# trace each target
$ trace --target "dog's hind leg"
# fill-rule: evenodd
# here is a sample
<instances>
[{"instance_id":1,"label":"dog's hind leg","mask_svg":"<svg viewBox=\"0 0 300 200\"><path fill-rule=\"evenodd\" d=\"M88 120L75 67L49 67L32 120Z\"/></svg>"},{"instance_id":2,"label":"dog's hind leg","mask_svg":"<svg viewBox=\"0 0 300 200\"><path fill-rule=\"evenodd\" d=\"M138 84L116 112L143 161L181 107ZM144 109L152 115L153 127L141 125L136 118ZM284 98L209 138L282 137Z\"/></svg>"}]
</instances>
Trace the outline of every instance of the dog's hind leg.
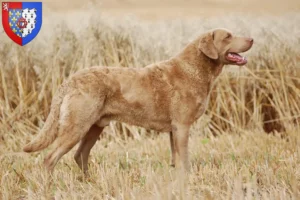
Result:
<instances>
[{"instance_id":1,"label":"dog's hind leg","mask_svg":"<svg viewBox=\"0 0 300 200\"><path fill-rule=\"evenodd\" d=\"M60 127L61 133L55 140L52 152L46 156L44 163L45 164L48 171L52 171L56 164L62 156L71 150L84 136L87 132L91 126L91 125L87 124L83 124L79 127L77 124L73 124L69 126L64 126Z\"/></svg>"},{"instance_id":2,"label":"dog's hind leg","mask_svg":"<svg viewBox=\"0 0 300 200\"><path fill-rule=\"evenodd\" d=\"M170 133L170 139L171 153L171 166L174 167L175 167L175 159L176 153L174 141L174 137L172 131Z\"/></svg>"},{"instance_id":3,"label":"dog's hind leg","mask_svg":"<svg viewBox=\"0 0 300 200\"><path fill-rule=\"evenodd\" d=\"M80 95L73 94L65 99L61 107L61 112L59 122L59 129L57 137L54 143L53 149L51 153L46 156L44 163L48 171L52 171L56 164L62 156L72 149L87 133L95 122L98 120L99 110L100 109L99 104L92 99L88 97Z\"/></svg>"},{"instance_id":4,"label":"dog's hind leg","mask_svg":"<svg viewBox=\"0 0 300 200\"><path fill-rule=\"evenodd\" d=\"M76 153L75 152L74 158L77 164L82 171L86 174L88 173L88 159L90 152L90 151L95 144L99 136L102 132L104 128L105 127L98 127L97 125L93 125L88 132L81 141Z\"/></svg>"},{"instance_id":5,"label":"dog's hind leg","mask_svg":"<svg viewBox=\"0 0 300 200\"><path fill-rule=\"evenodd\" d=\"M54 147L52 151L46 157L44 161L45 167L46 165L47 170L51 172L61 157L73 148L80 140L79 134L74 135L76 136L64 134L56 139ZM71 132L75 132L74 130L70 129L68 130ZM65 131L68 131L66 128Z\"/></svg>"}]
</instances>

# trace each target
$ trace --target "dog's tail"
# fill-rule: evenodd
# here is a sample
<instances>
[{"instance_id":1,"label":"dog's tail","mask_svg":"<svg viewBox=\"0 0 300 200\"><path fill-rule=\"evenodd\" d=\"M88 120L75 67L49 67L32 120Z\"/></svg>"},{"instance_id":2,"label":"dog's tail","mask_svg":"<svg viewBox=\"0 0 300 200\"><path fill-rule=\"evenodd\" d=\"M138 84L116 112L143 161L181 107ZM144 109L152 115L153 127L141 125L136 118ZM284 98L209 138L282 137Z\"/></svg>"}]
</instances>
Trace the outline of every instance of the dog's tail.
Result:
<instances>
[{"instance_id":1,"label":"dog's tail","mask_svg":"<svg viewBox=\"0 0 300 200\"><path fill-rule=\"evenodd\" d=\"M28 144L23 148L23 151L28 152L33 152L41 150L49 146L54 141L57 136L59 124L60 107L62 103L63 99L65 95L62 87L58 89L58 92L54 97L52 101L51 109L46 121L42 129L35 139Z\"/></svg>"}]
</instances>

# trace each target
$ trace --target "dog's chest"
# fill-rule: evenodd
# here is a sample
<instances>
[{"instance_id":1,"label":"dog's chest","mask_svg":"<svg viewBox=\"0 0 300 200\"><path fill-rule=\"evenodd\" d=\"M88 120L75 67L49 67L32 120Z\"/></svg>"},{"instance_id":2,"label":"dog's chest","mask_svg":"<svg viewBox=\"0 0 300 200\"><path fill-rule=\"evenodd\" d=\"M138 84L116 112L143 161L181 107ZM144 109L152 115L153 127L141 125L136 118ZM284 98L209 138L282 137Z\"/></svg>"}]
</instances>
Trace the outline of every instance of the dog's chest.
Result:
<instances>
[{"instance_id":1,"label":"dog's chest","mask_svg":"<svg viewBox=\"0 0 300 200\"><path fill-rule=\"evenodd\" d=\"M205 111L207 109L208 103L208 98L206 97L204 98L197 98L196 107L196 112L194 118L194 120L196 120L201 117L201 116Z\"/></svg>"}]
</instances>

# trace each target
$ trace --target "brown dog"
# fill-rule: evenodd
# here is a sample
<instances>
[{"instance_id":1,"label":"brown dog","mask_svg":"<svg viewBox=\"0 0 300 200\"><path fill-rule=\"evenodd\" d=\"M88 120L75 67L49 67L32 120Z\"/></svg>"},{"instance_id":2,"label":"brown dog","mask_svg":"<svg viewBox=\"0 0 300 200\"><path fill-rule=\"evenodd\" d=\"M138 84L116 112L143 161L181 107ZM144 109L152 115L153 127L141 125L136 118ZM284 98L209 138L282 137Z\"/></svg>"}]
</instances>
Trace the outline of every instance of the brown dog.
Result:
<instances>
[{"instance_id":1,"label":"brown dog","mask_svg":"<svg viewBox=\"0 0 300 200\"><path fill-rule=\"evenodd\" d=\"M208 97L214 81L218 76L225 64L242 65L247 63L246 59L238 54L249 50L253 43L253 38L237 37L233 36L229 31L222 29L217 29L202 35L189 44L177 55L169 60L163 61L157 64L152 64L142 69L107 67L93 67L76 72L68 81L64 82L53 99L50 113L40 134L30 143L24 147L24 152L34 152L45 148L54 142L54 148L45 159L45 166L51 171L61 157L71 149L80 141L80 145L75 155L76 164L87 173L88 165L88 158L90 151L104 128L113 120L124 122L146 128L164 132L170 132L170 139L172 155L172 165L181 166L188 170L188 142L190 126L202 115L206 108Z\"/></svg>"}]
</instances>

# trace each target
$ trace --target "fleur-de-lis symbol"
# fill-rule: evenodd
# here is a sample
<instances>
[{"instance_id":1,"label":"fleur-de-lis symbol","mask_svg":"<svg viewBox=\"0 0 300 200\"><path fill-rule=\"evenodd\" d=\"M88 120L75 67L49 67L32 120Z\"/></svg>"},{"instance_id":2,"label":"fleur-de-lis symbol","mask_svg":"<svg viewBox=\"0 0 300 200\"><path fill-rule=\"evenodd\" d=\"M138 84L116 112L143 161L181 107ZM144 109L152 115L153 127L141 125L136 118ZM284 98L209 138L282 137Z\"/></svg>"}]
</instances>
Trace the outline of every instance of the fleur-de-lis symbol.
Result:
<instances>
[{"instance_id":1,"label":"fleur-de-lis symbol","mask_svg":"<svg viewBox=\"0 0 300 200\"><path fill-rule=\"evenodd\" d=\"M17 20L14 16L12 19L13 22L17 21Z\"/></svg>"},{"instance_id":2,"label":"fleur-de-lis symbol","mask_svg":"<svg viewBox=\"0 0 300 200\"><path fill-rule=\"evenodd\" d=\"M3 10L9 11L8 10L9 4L8 3L4 3L2 4L3 6Z\"/></svg>"}]
</instances>

